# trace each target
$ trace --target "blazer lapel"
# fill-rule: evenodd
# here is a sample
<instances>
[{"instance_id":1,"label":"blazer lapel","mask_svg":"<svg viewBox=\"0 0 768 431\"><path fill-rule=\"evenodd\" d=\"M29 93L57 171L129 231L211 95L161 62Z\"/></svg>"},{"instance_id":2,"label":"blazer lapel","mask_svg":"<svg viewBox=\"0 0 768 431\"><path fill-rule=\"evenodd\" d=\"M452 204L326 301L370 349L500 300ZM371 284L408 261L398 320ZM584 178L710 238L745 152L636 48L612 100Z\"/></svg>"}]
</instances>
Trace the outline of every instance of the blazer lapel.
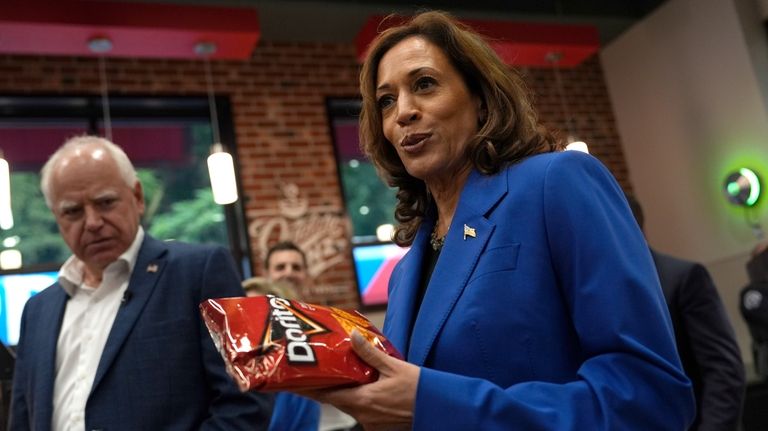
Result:
<instances>
[{"instance_id":1,"label":"blazer lapel","mask_svg":"<svg viewBox=\"0 0 768 431\"><path fill-rule=\"evenodd\" d=\"M38 368L43 371L40 380L43 384L39 386L41 392L34 395L39 400L44 407L40 410L46 416L42 418L36 418L40 423L51 424L53 408L53 392L56 375L56 355L58 338L67 302L69 298L67 294L60 285L57 283L47 289L53 289L53 300L47 302L42 309L40 315L45 317L38 320L39 332L44 337L41 342L36 344L34 353L39 363Z\"/></svg>"},{"instance_id":2,"label":"blazer lapel","mask_svg":"<svg viewBox=\"0 0 768 431\"><path fill-rule=\"evenodd\" d=\"M157 283L164 268L166 262L163 256L167 249L161 242L146 235L138 255L137 260L129 281L128 289L131 293L131 299L120 306L104 348L95 377L91 392L95 389L108 370L141 314Z\"/></svg>"},{"instance_id":3,"label":"blazer lapel","mask_svg":"<svg viewBox=\"0 0 768 431\"><path fill-rule=\"evenodd\" d=\"M429 352L458 300L465 288L481 254L496 228L485 216L507 192L506 169L497 175L489 178L473 171L463 190L444 245L429 284L421 306L421 310L428 310L417 315L411 336L408 352L408 361L420 366L425 364ZM422 239L421 245L427 243L427 239ZM420 233L425 234L424 229L422 225Z\"/></svg>"},{"instance_id":4,"label":"blazer lapel","mask_svg":"<svg viewBox=\"0 0 768 431\"><path fill-rule=\"evenodd\" d=\"M384 328L387 337L404 357L407 357L410 335L415 311L415 301L423 268L422 264L425 247L428 242L428 237L433 225L433 221L425 220L408 252L402 259L399 265L397 273L398 279L394 280L393 289L391 293Z\"/></svg>"}]
</instances>

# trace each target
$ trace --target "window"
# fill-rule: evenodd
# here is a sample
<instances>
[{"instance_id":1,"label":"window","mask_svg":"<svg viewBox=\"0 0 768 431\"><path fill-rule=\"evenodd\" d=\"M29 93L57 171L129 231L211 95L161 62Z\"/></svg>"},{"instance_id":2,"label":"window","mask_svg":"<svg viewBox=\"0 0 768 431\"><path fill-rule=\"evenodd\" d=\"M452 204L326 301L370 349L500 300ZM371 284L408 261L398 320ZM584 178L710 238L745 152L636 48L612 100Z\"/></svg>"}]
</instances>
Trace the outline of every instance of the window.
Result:
<instances>
[{"instance_id":1,"label":"window","mask_svg":"<svg viewBox=\"0 0 768 431\"><path fill-rule=\"evenodd\" d=\"M353 226L353 242L357 244L377 242L376 231L379 226L394 223L395 189L388 187L378 176L372 163L366 159L359 148L358 131L358 119L361 103L359 99L329 99L328 108L334 142L335 152L345 205Z\"/></svg>"},{"instance_id":2,"label":"window","mask_svg":"<svg viewBox=\"0 0 768 431\"><path fill-rule=\"evenodd\" d=\"M396 190L387 186L378 176L372 163L368 161L359 149L358 128L358 118L361 107L361 99L329 99L327 103L339 176L346 210L353 227L352 252L360 300L363 307L372 308L385 305L387 301L387 286L392 269L406 251L387 240L382 240L377 237L377 230L381 227L394 224L394 210L396 202Z\"/></svg>"},{"instance_id":3,"label":"window","mask_svg":"<svg viewBox=\"0 0 768 431\"><path fill-rule=\"evenodd\" d=\"M110 97L110 109L113 141L124 149L135 166L145 192L145 214L141 224L149 234L160 239L176 239L190 242L220 244L229 248L240 265L243 276L251 276L250 260L241 203L219 207L213 202L206 162L212 140L207 97ZM2 250L15 249L22 254L22 267L14 270L0 270L0 275L40 273L57 270L70 253L60 236L54 218L45 204L39 185L39 172L48 157L69 137L86 133L104 135L101 119L101 103L99 97L25 96L0 97L0 148L10 166L12 207L14 227L0 232ZM5 282L0 289L0 312L4 312L0 320L13 317L24 301L8 302L2 299L28 297L35 292L21 292ZM228 101L222 98L217 101L223 141L233 144L234 138ZM2 341L13 341L13 325L6 323L6 335Z\"/></svg>"}]
</instances>

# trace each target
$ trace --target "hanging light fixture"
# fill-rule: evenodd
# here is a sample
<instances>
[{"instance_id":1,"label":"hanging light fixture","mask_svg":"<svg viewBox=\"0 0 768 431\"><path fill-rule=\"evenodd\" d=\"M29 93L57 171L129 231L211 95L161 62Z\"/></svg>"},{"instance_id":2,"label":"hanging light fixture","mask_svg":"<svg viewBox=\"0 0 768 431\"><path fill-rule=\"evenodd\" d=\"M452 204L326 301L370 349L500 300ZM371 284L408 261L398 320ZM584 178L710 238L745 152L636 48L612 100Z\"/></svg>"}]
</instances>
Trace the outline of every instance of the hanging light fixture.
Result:
<instances>
[{"instance_id":1,"label":"hanging light fixture","mask_svg":"<svg viewBox=\"0 0 768 431\"><path fill-rule=\"evenodd\" d=\"M557 90L563 115L564 115L568 132L566 149L571 150L580 151L585 153L589 153L588 147L586 143L578 139L574 131L572 120L564 94L560 72L560 61L563 55L561 52L550 52L546 57L547 61L553 65L553 71Z\"/></svg>"},{"instance_id":2,"label":"hanging light fixture","mask_svg":"<svg viewBox=\"0 0 768 431\"><path fill-rule=\"evenodd\" d=\"M0 151L0 228L5 230L11 229L14 225L11 204L11 196L10 177L9 164L4 158L2 151Z\"/></svg>"},{"instance_id":3,"label":"hanging light fixture","mask_svg":"<svg viewBox=\"0 0 768 431\"><path fill-rule=\"evenodd\" d=\"M107 37L103 36L99 36L88 39L88 46L90 51L98 55L99 75L103 117L105 133L105 137L112 142L112 133L108 91L108 83L106 71L106 54L111 51L113 46L112 41Z\"/></svg>"},{"instance_id":4,"label":"hanging light fixture","mask_svg":"<svg viewBox=\"0 0 768 431\"><path fill-rule=\"evenodd\" d=\"M213 136L213 142L207 162L214 200L219 205L233 204L238 198L236 179L232 155L225 150L220 138L219 125L213 86L213 81L210 62L210 56L216 52L216 44L211 42L201 42L195 45L195 53L204 59L208 98Z\"/></svg>"}]
</instances>

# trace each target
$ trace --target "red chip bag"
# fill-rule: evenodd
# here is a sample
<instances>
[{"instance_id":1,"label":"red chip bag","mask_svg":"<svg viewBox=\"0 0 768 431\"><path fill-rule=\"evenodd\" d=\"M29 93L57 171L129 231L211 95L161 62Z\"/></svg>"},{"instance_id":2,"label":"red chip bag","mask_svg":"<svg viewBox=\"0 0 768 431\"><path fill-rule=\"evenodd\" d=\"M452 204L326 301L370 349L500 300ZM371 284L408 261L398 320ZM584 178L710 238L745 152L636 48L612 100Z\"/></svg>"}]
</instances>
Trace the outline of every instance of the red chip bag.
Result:
<instances>
[{"instance_id":1,"label":"red chip bag","mask_svg":"<svg viewBox=\"0 0 768 431\"><path fill-rule=\"evenodd\" d=\"M253 390L269 391L291 389L305 389L369 383L378 379L377 371L362 361L352 349L350 338L351 331L355 329L375 347L395 357L401 357L394 347L371 323L366 317L356 311L349 312L337 308L314 305L268 295L267 296L209 299L200 304L201 314L218 350L222 355L228 372L235 380L242 391Z\"/></svg>"}]
</instances>

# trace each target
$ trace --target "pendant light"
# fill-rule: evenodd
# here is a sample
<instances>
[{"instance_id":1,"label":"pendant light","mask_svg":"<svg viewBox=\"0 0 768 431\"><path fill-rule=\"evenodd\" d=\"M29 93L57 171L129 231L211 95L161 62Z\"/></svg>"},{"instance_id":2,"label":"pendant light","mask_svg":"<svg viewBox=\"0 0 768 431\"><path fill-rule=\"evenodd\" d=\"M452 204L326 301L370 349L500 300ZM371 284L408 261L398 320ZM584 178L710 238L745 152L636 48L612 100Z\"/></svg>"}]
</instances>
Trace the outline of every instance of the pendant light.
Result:
<instances>
[{"instance_id":1,"label":"pendant light","mask_svg":"<svg viewBox=\"0 0 768 431\"><path fill-rule=\"evenodd\" d=\"M588 147L586 143L578 139L575 134L571 115L564 94L560 72L560 61L563 55L561 52L551 52L547 54L546 58L548 62L553 65L553 70L556 86L563 115L564 115L568 132L566 149L589 153Z\"/></svg>"},{"instance_id":2,"label":"pendant light","mask_svg":"<svg viewBox=\"0 0 768 431\"><path fill-rule=\"evenodd\" d=\"M213 81L210 60L210 56L216 52L216 44L211 42L201 42L195 45L195 53L204 59L205 72L213 138L210 154L207 159L208 170L215 203L222 205L231 204L237 201L238 196L233 156L225 150L220 138L219 125L213 86Z\"/></svg>"},{"instance_id":3,"label":"pendant light","mask_svg":"<svg viewBox=\"0 0 768 431\"><path fill-rule=\"evenodd\" d=\"M11 229L14 225L11 204L11 196L10 177L9 164L4 158L2 151L0 151L0 229L7 230Z\"/></svg>"},{"instance_id":4,"label":"pendant light","mask_svg":"<svg viewBox=\"0 0 768 431\"><path fill-rule=\"evenodd\" d=\"M99 76L100 82L100 89L105 135L107 140L112 141L112 132L110 110L108 92L108 81L106 71L106 54L111 51L113 46L112 41L107 37L100 36L89 39L88 46L90 51L98 55Z\"/></svg>"}]
</instances>

